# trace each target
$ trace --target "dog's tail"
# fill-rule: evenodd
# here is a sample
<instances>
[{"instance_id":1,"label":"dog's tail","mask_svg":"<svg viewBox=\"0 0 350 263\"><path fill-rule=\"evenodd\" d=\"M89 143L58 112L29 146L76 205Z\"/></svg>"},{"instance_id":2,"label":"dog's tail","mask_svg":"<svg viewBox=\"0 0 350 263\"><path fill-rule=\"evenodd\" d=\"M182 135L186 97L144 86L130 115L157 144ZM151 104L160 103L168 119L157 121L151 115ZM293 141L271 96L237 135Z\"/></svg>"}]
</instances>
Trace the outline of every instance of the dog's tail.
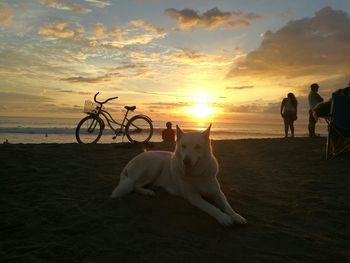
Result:
<instances>
[{"instance_id":1,"label":"dog's tail","mask_svg":"<svg viewBox=\"0 0 350 263\"><path fill-rule=\"evenodd\" d=\"M118 185L114 190L111 195L111 198L119 198L133 191L134 187L134 182L131 178L127 176L127 167L125 167L122 172L120 176L120 181Z\"/></svg>"}]
</instances>

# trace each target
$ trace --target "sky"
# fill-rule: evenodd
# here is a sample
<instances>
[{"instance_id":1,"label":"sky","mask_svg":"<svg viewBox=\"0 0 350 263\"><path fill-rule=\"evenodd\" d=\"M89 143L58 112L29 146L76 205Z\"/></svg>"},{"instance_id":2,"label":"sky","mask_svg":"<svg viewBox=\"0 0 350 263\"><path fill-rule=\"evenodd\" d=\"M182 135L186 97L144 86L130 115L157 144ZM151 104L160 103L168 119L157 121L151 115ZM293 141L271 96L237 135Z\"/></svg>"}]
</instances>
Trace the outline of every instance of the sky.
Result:
<instances>
[{"instance_id":1,"label":"sky","mask_svg":"<svg viewBox=\"0 0 350 263\"><path fill-rule=\"evenodd\" d=\"M281 101L289 92L294 92L299 102L299 115L307 117L307 97L311 83L319 83L321 96L328 100L332 91L345 87L350 82L350 0L344 0L185 0L0 0L0 116L19 116L76 117L83 116L82 109L85 100L91 100L97 91L101 100L114 96L120 97L108 105L111 111L120 112L124 105L137 105L137 112L146 114L155 120L202 120L230 122L255 121L278 118Z\"/></svg>"}]
</instances>

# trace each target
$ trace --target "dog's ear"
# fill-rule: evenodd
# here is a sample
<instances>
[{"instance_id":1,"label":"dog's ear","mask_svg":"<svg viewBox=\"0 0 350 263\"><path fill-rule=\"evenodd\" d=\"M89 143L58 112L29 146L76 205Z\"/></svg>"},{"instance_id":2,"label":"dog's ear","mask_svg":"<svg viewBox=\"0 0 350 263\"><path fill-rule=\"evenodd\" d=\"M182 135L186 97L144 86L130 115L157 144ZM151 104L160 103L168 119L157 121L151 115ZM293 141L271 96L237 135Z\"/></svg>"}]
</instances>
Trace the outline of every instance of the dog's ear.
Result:
<instances>
[{"instance_id":1,"label":"dog's ear","mask_svg":"<svg viewBox=\"0 0 350 263\"><path fill-rule=\"evenodd\" d=\"M202 134L205 138L209 138L210 134L210 130L212 125L211 123L209 126Z\"/></svg>"},{"instance_id":2,"label":"dog's ear","mask_svg":"<svg viewBox=\"0 0 350 263\"><path fill-rule=\"evenodd\" d=\"M180 126L176 125L176 135L177 139L180 139L182 137L183 133L183 131L178 127Z\"/></svg>"}]
</instances>

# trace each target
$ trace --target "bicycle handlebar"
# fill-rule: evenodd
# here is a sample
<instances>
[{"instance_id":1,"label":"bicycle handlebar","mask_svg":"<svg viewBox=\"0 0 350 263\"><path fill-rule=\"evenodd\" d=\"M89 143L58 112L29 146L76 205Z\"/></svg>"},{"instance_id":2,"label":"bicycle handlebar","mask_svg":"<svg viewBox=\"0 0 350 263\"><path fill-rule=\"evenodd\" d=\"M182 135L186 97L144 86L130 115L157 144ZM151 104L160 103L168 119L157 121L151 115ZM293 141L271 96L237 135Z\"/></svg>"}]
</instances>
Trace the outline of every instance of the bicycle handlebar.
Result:
<instances>
[{"instance_id":1,"label":"bicycle handlebar","mask_svg":"<svg viewBox=\"0 0 350 263\"><path fill-rule=\"evenodd\" d=\"M94 96L94 101L97 103L101 104L101 105L106 103L111 100L117 99L119 97L112 97L107 99L103 102L98 101L96 98L99 93L98 91Z\"/></svg>"}]
</instances>

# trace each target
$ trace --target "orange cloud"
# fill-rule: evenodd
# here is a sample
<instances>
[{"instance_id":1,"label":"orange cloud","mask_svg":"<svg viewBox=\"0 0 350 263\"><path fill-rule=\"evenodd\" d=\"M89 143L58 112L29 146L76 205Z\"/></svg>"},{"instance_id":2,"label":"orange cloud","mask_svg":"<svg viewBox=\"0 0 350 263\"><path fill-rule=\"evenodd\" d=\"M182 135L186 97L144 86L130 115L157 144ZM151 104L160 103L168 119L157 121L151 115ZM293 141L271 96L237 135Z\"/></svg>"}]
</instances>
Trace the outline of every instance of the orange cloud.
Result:
<instances>
[{"instance_id":1,"label":"orange cloud","mask_svg":"<svg viewBox=\"0 0 350 263\"><path fill-rule=\"evenodd\" d=\"M124 65L112 68L102 68L106 73L102 75L94 77L85 77L81 76L75 77L62 78L59 80L73 83L100 83L109 82L118 79L127 79L142 78L148 75L150 71L147 65L140 63L134 64L124 64Z\"/></svg>"},{"instance_id":2,"label":"orange cloud","mask_svg":"<svg viewBox=\"0 0 350 263\"><path fill-rule=\"evenodd\" d=\"M6 25L11 23L13 19L13 15L11 9L8 8L0 5L0 25Z\"/></svg>"},{"instance_id":3,"label":"orange cloud","mask_svg":"<svg viewBox=\"0 0 350 263\"><path fill-rule=\"evenodd\" d=\"M84 29L80 26L75 26L66 21L56 21L55 23L49 24L43 26L39 29L38 34L44 36L51 38L72 38L78 35L79 34L84 32Z\"/></svg>"},{"instance_id":4,"label":"orange cloud","mask_svg":"<svg viewBox=\"0 0 350 263\"><path fill-rule=\"evenodd\" d=\"M86 8L82 6L72 2L68 0L45 0L41 3L49 7L61 10L65 10L74 12L79 13L87 13L91 12L91 9Z\"/></svg>"},{"instance_id":5,"label":"orange cloud","mask_svg":"<svg viewBox=\"0 0 350 263\"><path fill-rule=\"evenodd\" d=\"M187 48L183 48L182 50L181 48L181 52L175 53L173 56L176 60L184 62L189 62L194 61L197 63L200 61L208 61L208 56L198 53L195 51L191 49Z\"/></svg>"},{"instance_id":6,"label":"orange cloud","mask_svg":"<svg viewBox=\"0 0 350 263\"><path fill-rule=\"evenodd\" d=\"M80 77L82 76L77 77L73 77L61 79L61 80L66 81L72 83L99 83L108 82L112 80L111 76L107 74L106 75L94 77L89 78L87 77Z\"/></svg>"},{"instance_id":7,"label":"orange cloud","mask_svg":"<svg viewBox=\"0 0 350 263\"><path fill-rule=\"evenodd\" d=\"M148 23L142 20L133 20L129 22L130 25L134 27L139 27L145 29L147 31L151 32L155 34L161 35L165 35L165 30L163 28L159 28L150 23Z\"/></svg>"},{"instance_id":8,"label":"orange cloud","mask_svg":"<svg viewBox=\"0 0 350 263\"><path fill-rule=\"evenodd\" d=\"M117 26L114 27L109 31L106 30L104 25L101 23L96 24L93 29L96 38L92 44L92 45L97 46L99 45L107 47L122 47L130 45L140 45L147 44L155 39L162 38L167 34L163 28L159 28L152 24L146 22L142 20L132 20L123 27Z\"/></svg>"},{"instance_id":9,"label":"orange cloud","mask_svg":"<svg viewBox=\"0 0 350 263\"><path fill-rule=\"evenodd\" d=\"M127 77L131 78L136 77L142 77L147 75L150 71L149 67L145 64L141 63L137 63L133 64L127 64L113 68L110 68L108 69L111 74L116 75L120 75L120 77Z\"/></svg>"},{"instance_id":10,"label":"orange cloud","mask_svg":"<svg viewBox=\"0 0 350 263\"><path fill-rule=\"evenodd\" d=\"M105 29L106 31L104 24L102 23L96 23L93 27L93 31L94 35L98 38L104 36L105 34Z\"/></svg>"},{"instance_id":11,"label":"orange cloud","mask_svg":"<svg viewBox=\"0 0 350 263\"><path fill-rule=\"evenodd\" d=\"M228 87L226 87L226 89L233 90L238 90L251 89L255 87L251 85L252 86L236 86L232 87L234 86Z\"/></svg>"},{"instance_id":12,"label":"orange cloud","mask_svg":"<svg viewBox=\"0 0 350 263\"><path fill-rule=\"evenodd\" d=\"M142 20L133 20L122 26L115 26L108 30L103 23L98 23L94 25L92 29L93 37L88 38L91 46L118 47L122 47L132 45L140 45L147 44L151 42L156 39L164 37L166 34L165 30L154 25L146 22Z\"/></svg>"},{"instance_id":13,"label":"orange cloud","mask_svg":"<svg viewBox=\"0 0 350 263\"><path fill-rule=\"evenodd\" d=\"M112 4L111 3L109 0L84 0L87 2L95 6L96 7L100 8L104 8Z\"/></svg>"},{"instance_id":14,"label":"orange cloud","mask_svg":"<svg viewBox=\"0 0 350 263\"><path fill-rule=\"evenodd\" d=\"M178 10L173 8L165 9L165 14L170 17L176 19L181 29L192 29L201 26L207 29L212 29L222 25L226 28L237 28L248 27L251 25L251 21L260 18L260 16L254 13L244 14L241 12L222 12L217 8L213 8L209 10L202 14L192 9L186 8L182 10Z\"/></svg>"},{"instance_id":15,"label":"orange cloud","mask_svg":"<svg viewBox=\"0 0 350 263\"><path fill-rule=\"evenodd\" d=\"M349 74L350 62L346 54L350 54L350 18L346 12L338 10L334 10L330 7L326 7L315 13L314 17L291 21L276 32L268 31L262 34L263 39L259 48L247 54L241 61L237 62L229 73L227 77L250 76L269 76L274 77L278 75L288 78L322 76L326 78L333 74Z\"/></svg>"},{"instance_id":16,"label":"orange cloud","mask_svg":"<svg viewBox=\"0 0 350 263\"><path fill-rule=\"evenodd\" d=\"M174 53L167 55L163 55L162 59L171 61L172 62L198 66L212 67L230 65L232 60L231 61L231 57L220 56L216 55L201 53L189 48L182 48L178 50L177 49Z\"/></svg>"}]
</instances>

